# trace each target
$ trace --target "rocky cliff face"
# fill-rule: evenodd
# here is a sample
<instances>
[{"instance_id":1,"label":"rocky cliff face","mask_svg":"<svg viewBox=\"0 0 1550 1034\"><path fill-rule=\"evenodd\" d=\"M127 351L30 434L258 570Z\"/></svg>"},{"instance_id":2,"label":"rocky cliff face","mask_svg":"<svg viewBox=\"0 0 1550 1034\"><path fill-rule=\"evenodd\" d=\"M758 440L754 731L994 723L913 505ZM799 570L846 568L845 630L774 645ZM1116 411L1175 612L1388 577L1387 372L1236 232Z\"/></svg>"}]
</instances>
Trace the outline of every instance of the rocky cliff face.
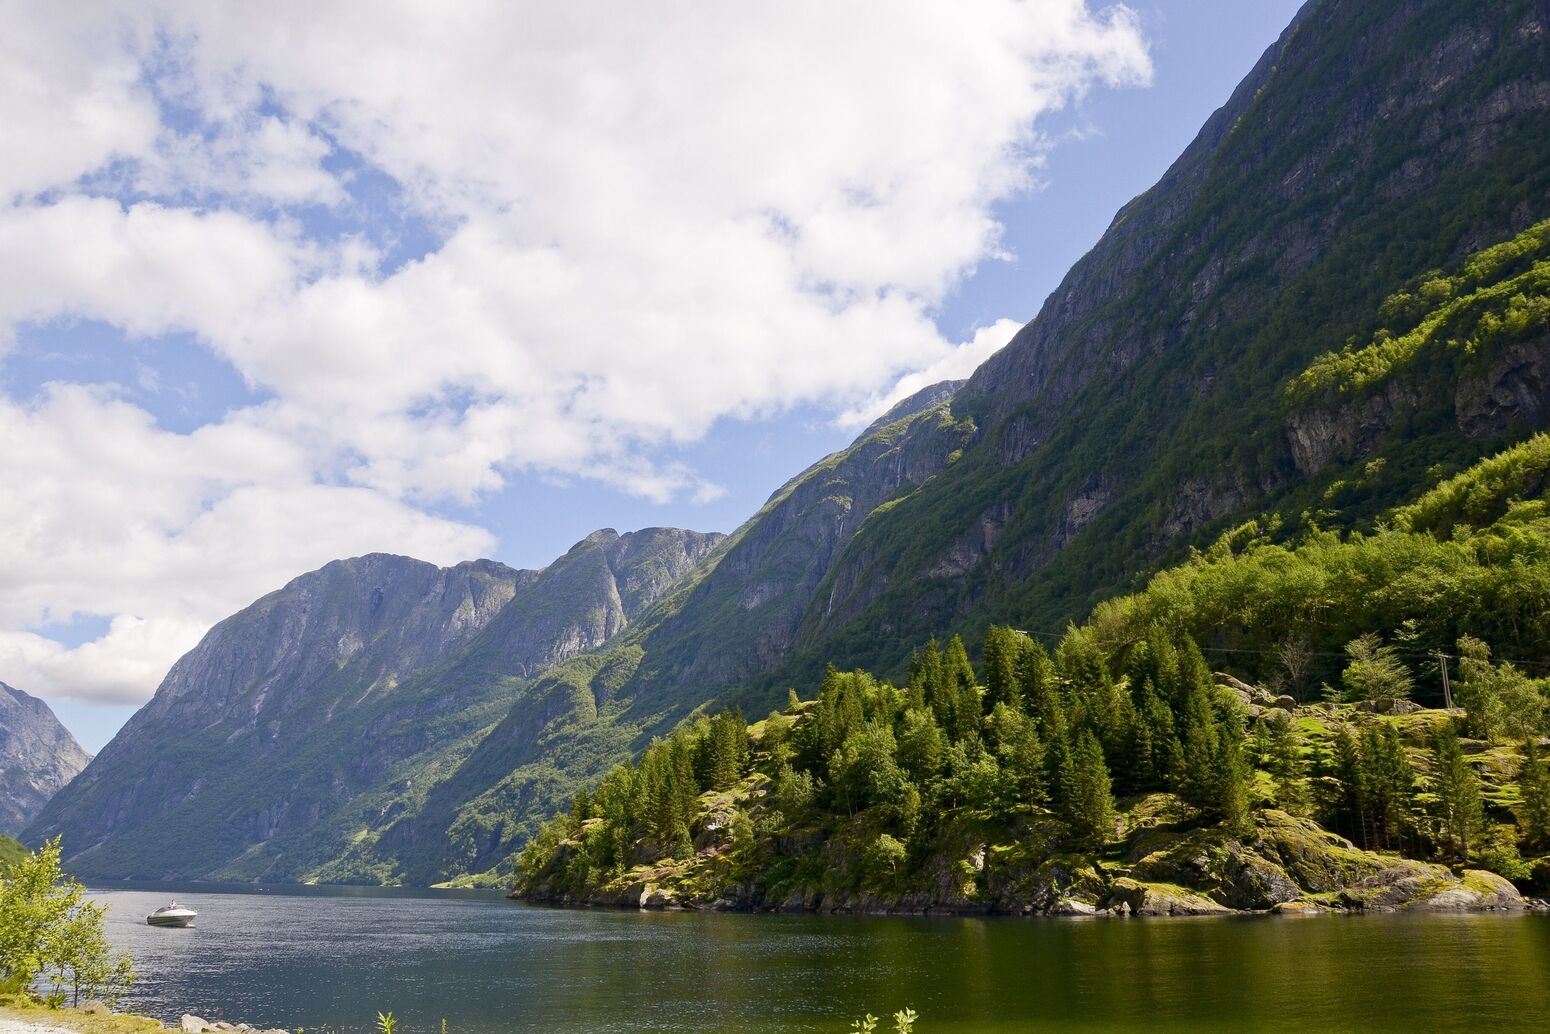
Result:
<instances>
[{"instance_id":1,"label":"rocky cliff face","mask_svg":"<svg viewBox=\"0 0 1550 1034\"><path fill-rule=\"evenodd\" d=\"M1324 486L1382 450L1392 470L1419 470L1441 458L1462 467L1507 435L1543 427L1550 412L1540 348L1528 343L1463 377L1453 365L1422 370L1357 408L1288 427L1283 389L1316 355L1373 333L1388 294L1550 214L1550 8L1527 0L1458 5L1437 0L1312 0L1159 184L1120 211L1103 240L1073 268L1034 321L976 372L950 405L957 422L975 427L961 457L928 484L865 524L834 558L772 683L811 676L828 659L896 672L906 645L950 627L974 631L995 619L1055 629L1149 567L1249 516L1278 508L1295 516ZM1397 499L1416 485L1396 480L1384 489Z\"/></svg>"},{"instance_id":2,"label":"rocky cliff face","mask_svg":"<svg viewBox=\"0 0 1550 1034\"><path fill-rule=\"evenodd\" d=\"M717 689L764 674L786 657L807 614L828 605L818 591L840 553L878 509L894 505L942 472L974 435L973 423L955 420L947 407L961 382L943 382L903 400L861 434L846 450L825 458L781 487L755 516L729 538L713 569L689 591L677 612L665 616L639 642L648 659L634 685L646 693L676 694L679 689Z\"/></svg>"},{"instance_id":3,"label":"rocky cliff face","mask_svg":"<svg viewBox=\"0 0 1550 1034\"><path fill-rule=\"evenodd\" d=\"M50 799L86 766L90 758L57 719L45 702L0 682L0 834L13 836L19 833Z\"/></svg>"},{"instance_id":4,"label":"rocky cliff face","mask_svg":"<svg viewBox=\"0 0 1550 1034\"><path fill-rule=\"evenodd\" d=\"M404 557L377 555L335 562L298 579L213 628L199 645L175 665L155 695L72 786L37 817L27 832L34 839L63 834L72 869L82 875L297 879L346 850L364 822L383 821L382 803L436 778L437 766L469 747L510 705L512 687L558 659L601 644L693 567L720 537L660 529L627 536L599 531L543 572L519 571L485 560L443 569Z\"/></svg>"},{"instance_id":5,"label":"rocky cliff face","mask_svg":"<svg viewBox=\"0 0 1550 1034\"><path fill-rule=\"evenodd\" d=\"M603 531L583 542L545 572L542 585L619 585L619 605L555 612L552 601L576 596L556 590L534 597L542 606L524 607L519 597L478 639L506 670L527 665L529 658L511 649L519 626L551 629L546 642L564 645L542 659L554 665L532 683L513 688L511 705L497 724L427 792L400 795L386 820L374 826L322 875L329 879L356 880L382 876L423 884L503 865L539 823L585 780L636 752L647 739L741 680L766 671L784 658L804 614L817 604L817 589L837 553L875 511L904 497L942 471L973 430L953 420L945 407L958 385L951 382L929 387L896 405L845 450L825 459L782 486L754 518L725 540L654 529L620 537ZM636 574L622 578L612 573L634 561ZM602 650L581 654L577 646L605 642ZM607 602L612 596L596 591L580 598Z\"/></svg>"}]
</instances>

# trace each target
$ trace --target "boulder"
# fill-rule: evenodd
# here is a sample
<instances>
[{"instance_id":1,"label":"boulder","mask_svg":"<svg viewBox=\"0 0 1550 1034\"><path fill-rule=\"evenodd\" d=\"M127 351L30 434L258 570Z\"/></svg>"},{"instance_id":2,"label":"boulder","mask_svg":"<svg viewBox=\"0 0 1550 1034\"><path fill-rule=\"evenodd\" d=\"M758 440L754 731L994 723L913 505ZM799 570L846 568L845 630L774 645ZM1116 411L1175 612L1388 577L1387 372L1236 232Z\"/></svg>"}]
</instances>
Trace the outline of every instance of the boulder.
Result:
<instances>
[{"instance_id":1,"label":"boulder","mask_svg":"<svg viewBox=\"0 0 1550 1034\"><path fill-rule=\"evenodd\" d=\"M1255 851L1275 864L1297 885L1310 893L1324 893L1343 890L1382 871L1392 863L1383 857L1357 848L1349 841L1320 827L1311 820L1295 817L1283 811L1268 809L1257 814Z\"/></svg>"},{"instance_id":2,"label":"boulder","mask_svg":"<svg viewBox=\"0 0 1550 1034\"><path fill-rule=\"evenodd\" d=\"M217 1029L202 1018L189 1014L185 1014L181 1017L180 1030L185 1034L204 1034L204 1032Z\"/></svg>"},{"instance_id":3,"label":"boulder","mask_svg":"<svg viewBox=\"0 0 1550 1034\"><path fill-rule=\"evenodd\" d=\"M1256 717L1258 721L1269 723L1275 722L1283 718L1289 720L1293 717L1289 710L1276 706L1270 706L1262 709Z\"/></svg>"},{"instance_id":4,"label":"boulder","mask_svg":"<svg viewBox=\"0 0 1550 1034\"><path fill-rule=\"evenodd\" d=\"M1217 827L1192 831L1184 836L1150 836L1144 839L1153 849L1143 857L1136 859L1131 874L1138 881L1190 888L1192 892L1211 898L1218 905L1237 910L1265 910L1280 902L1293 900L1303 896L1303 890L1278 863L1263 856L1221 828Z\"/></svg>"},{"instance_id":5,"label":"boulder","mask_svg":"<svg viewBox=\"0 0 1550 1034\"><path fill-rule=\"evenodd\" d=\"M1106 906L1116 909L1122 907L1130 914L1142 916L1223 914L1231 910L1210 899L1181 886L1159 883L1142 882L1128 877L1123 877L1114 881Z\"/></svg>"},{"instance_id":6,"label":"boulder","mask_svg":"<svg viewBox=\"0 0 1550 1034\"><path fill-rule=\"evenodd\" d=\"M1483 870L1465 870L1458 879L1457 885L1441 888L1407 906L1408 910L1430 911L1523 910L1526 906L1526 902L1513 884L1497 874Z\"/></svg>"},{"instance_id":7,"label":"boulder","mask_svg":"<svg viewBox=\"0 0 1550 1034\"><path fill-rule=\"evenodd\" d=\"M1271 910L1272 914L1299 917L1318 915L1326 910L1314 902L1306 900L1297 900L1277 903Z\"/></svg>"}]
</instances>

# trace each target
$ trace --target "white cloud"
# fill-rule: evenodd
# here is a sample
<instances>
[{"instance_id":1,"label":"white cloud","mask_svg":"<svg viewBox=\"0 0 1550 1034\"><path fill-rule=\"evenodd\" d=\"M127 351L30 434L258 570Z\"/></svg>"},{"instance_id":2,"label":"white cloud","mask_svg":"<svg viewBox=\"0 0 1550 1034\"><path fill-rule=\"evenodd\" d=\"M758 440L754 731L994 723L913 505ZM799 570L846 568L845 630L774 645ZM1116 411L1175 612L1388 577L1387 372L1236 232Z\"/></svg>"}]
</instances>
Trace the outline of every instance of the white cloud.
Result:
<instances>
[{"instance_id":1,"label":"white cloud","mask_svg":"<svg viewBox=\"0 0 1550 1034\"><path fill-rule=\"evenodd\" d=\"M1001 254L993 205L1028 186L1043 145L1037 119L1097 83L1140 83L1150 71L1136 19L1124 6L1095 9L1082 0L981 0L952 7L926 2L565 6L539 3L223 4L89 0L73 5L8 4L0 75L0 354L19 324L82 316L143 336L188 331L269 399L188 435L169 434L121 398L58 385L35 401L0 405L0 478L22 488L0 503L0 518L24 529L0 548L0 620L17 629L69 612L116 615L112 633L88 649L10 648L51 685L148 687L144 677L94 675L120 656L124 673L158 667L140 661L295 573L328 558L383 547L447 560L489 547L488 535L426 514L426 505L494 493L515 472L596 478L647 498L715 495L695 471L660 459L664 447L694 441L722 417L754 417L813 402L860 419L911 385L962 374L991 348L989 328L964 346L943 340L930 313L975 265ZM393 270L365 239L325 227L309 206L331 206L337 224L383 228L389 202L444 235L428 255ZM354 158L402 186L394 201L354 199Z\"/></svg>"},{"instance_id":2,"label":"white cloud","mask_svg":"<svg viewBox=\"0 0 1550 1034\"><path fill-rule=\"evenodd\" d=\"M970 341L960 344L946 355L924 368L904 375L890 389L843 413L838 419L840 426L858 428L868 425L897 403L928 386L945 381L967 379L972 372L993 354L1005 346L1023 326L1017 320L1001 319L990 326L979 328Z\"/></svg>"},{"instance_id":3,"label":"white cloud","mask_svg":"<svg viewBox=\"0 0 1550 1034\"><path fill-rule=\"evenodd\" d=\"M55 384L31 407L0 401L0 482L8 486L0 501L0 612L0 649L0 679L46 695L109 700L144 700L170 665L215 621L300 573L335 558L378 550L403 552L444 564L487 553L494 543L484 530L436 518L369 488L320 484L305 449L263 427L262 411L247 412L184 436L158 429L146 412L101 390ZM20 630L68 620L78 614L115 615L107 636L72 649Z\"/></svg>"}]
</instances>

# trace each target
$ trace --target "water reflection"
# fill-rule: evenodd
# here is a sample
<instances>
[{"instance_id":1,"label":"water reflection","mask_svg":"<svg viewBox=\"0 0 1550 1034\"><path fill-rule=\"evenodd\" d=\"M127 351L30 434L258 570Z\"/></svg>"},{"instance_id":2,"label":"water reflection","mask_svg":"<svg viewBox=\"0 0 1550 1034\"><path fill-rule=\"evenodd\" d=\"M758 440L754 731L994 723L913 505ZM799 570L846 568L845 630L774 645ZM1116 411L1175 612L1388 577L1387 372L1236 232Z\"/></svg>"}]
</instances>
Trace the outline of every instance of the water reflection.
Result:
<instances>
[{"instance_id":1,"label":"water reflection","mask_svg":"<svg viewBox=\"0 0 1550 1034\"><path fill-rule=\"evenodd\" d=\"M844 1031L853 1016L911 1005L922 1014L921 1032L1043 1031L1342 1031L1539 1030L1550 1006L1550 917L1498 915L1070 921L711 915L549 910L514 905L492 894L301 888L177 888L96 891L110 906L109 937L134 953L143 977L130 1004L169 1020L185 1011L255 1023L366 1030L377 1010L395 1010L406 1034L435 1030L443 1016L456 1034L508 1031ZM201 911L192 930L152 929L143 916L172 895Z\"/></svg>"}]
</instances>

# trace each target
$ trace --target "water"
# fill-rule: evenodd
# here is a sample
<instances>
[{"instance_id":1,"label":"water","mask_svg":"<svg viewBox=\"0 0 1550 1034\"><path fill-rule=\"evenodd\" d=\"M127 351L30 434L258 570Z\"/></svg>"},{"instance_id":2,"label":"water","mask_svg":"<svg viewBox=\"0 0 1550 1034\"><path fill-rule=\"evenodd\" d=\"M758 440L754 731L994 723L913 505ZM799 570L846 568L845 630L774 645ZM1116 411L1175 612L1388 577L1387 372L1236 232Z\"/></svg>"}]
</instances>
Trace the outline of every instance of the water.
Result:
<instances>
[{"instance_id":1,"label":"water","mask_svg":"<svg viewBox=\"0 0 1550 1034\"><path fill-rule=\"evenodd\" d=\"M365 1031L379 1010L396 1012L404 1034L435 1031L444 1017L452 1034L516 1031L847 1031L852 1017L912 1006L922 1015L918 1032L1071 1031L1373 1032L1543 1030L1550 1011L1550 917L1493 915L1135 920L926 919L567 911L521 906L486 893L304 888L178 888L95 891L109 905L109 940L133 953L142 977L125 1006L173 1021L183 1012L264 1025ZM172 897L201 911L196 928L186 930L150 929L143 916Z\"/></svg>"}]
</instances>

